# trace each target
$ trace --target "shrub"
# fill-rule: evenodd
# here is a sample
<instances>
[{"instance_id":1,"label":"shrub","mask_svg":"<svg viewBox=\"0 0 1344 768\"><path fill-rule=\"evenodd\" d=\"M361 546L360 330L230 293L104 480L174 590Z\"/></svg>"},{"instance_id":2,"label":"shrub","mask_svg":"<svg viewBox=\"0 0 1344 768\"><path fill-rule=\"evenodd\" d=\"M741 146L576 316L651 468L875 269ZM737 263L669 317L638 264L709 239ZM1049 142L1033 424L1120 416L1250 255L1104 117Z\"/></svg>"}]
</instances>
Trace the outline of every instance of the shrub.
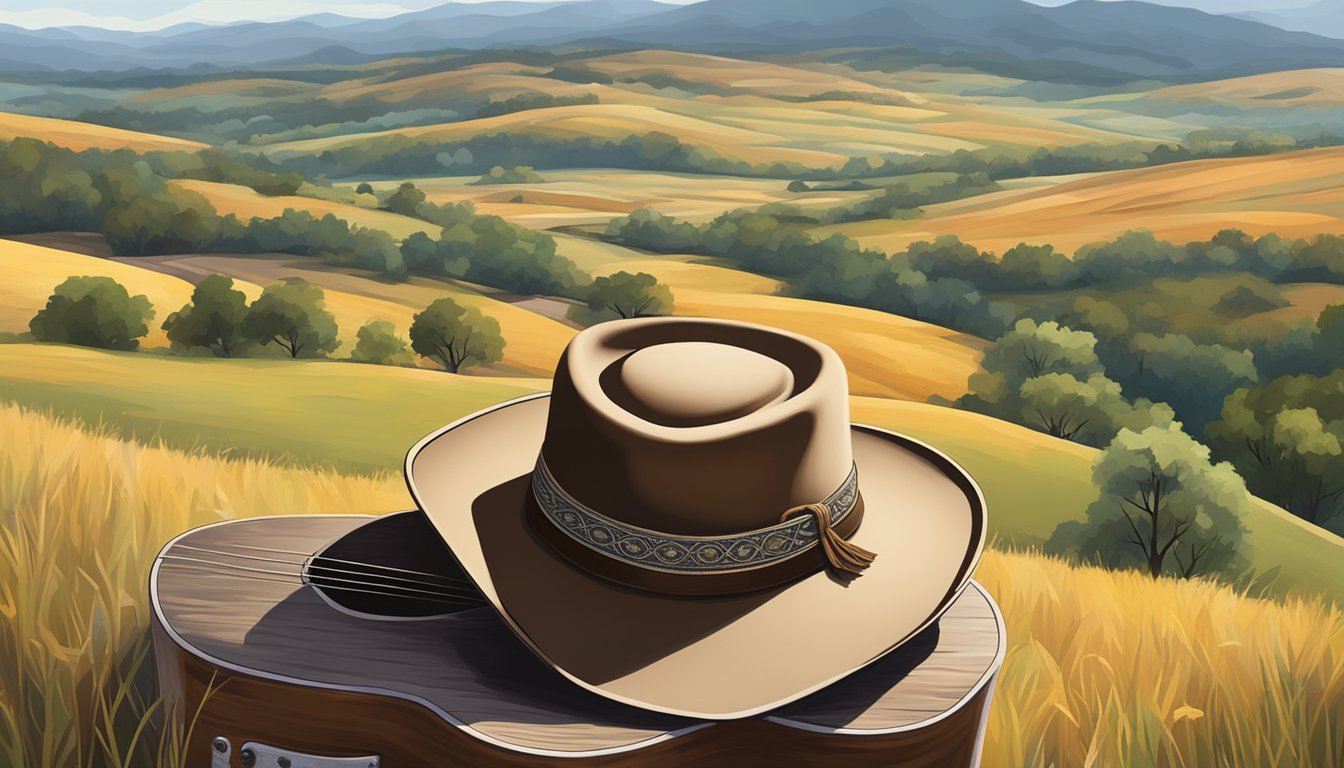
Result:
<instances>
[{"instance_id":1,"label":"shrub","mask_svg":"<svg viewBox=\"0 0 1344 768\"><path fill-rule=\"evenodd\" d=\"M408 365L414 363L414 358L405 339L397 335L395 327L389 320L374 319L368 322L357 331L357 342L351 354L351 360L355 362L383 365Z\"/></svg>"},{"instance_id":2,"label":"shrub","mask_svg":"<svg viewBox=\"0 0 1344 768\"><path fill-rule=\"evenodd\" d=\"M140 339L148 333L148 322L155 314L146 295L131 296L125 287L110 277L100 276L71 276L55 287L45 306L30 320L29 329L37 340L117 350L132 350L137 348Z\"/></svg>"},{"instance_id":3,"label":"shrub","mask_svg":"<svg viewBox=\"0 0 1344 768\"><path fill-rule=\"evenodd\" d=\"M590 324L612 319L671 314L674 304L672 291L650 274L620 271L610 275L596 278L586 292L586 306L573 308L570 313L571 318L586 324Z\"/></svg>"}]
</instances>

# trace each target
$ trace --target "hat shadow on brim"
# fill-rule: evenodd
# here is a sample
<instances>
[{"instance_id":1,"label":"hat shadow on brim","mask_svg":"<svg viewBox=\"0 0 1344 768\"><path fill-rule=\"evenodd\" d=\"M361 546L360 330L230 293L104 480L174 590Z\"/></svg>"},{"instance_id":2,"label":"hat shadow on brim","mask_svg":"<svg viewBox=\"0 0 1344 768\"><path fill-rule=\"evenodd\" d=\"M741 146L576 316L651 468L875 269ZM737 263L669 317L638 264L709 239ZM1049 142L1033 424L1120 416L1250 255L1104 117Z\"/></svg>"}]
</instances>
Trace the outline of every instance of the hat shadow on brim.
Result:
<instances>
[{"instance_id":1,"label":"hat shadow on brim","mask_svg":"<svg viewBox=\"0 0 1344 768\"><path fill-rule=\"evenodd\" d=\"M922 443L875 428L856 426L851 429L866 517L852 541L879 554L872 566L855 580L839 581L824 571L772 589L724 597L681 597L642 591L604 580L568 562L532 530L528 517L531 472L545 432L549 397L541 395L514 401L457 422L422 440L407 456L407 481L417 502L462 567L518 636L547 664L582 687L616 701L670 714L716 719L752 716L801 698L882 657L936 620L966 585L984 544L985 506L978 487L956 463Z\"/></svg>"}]
</instances>

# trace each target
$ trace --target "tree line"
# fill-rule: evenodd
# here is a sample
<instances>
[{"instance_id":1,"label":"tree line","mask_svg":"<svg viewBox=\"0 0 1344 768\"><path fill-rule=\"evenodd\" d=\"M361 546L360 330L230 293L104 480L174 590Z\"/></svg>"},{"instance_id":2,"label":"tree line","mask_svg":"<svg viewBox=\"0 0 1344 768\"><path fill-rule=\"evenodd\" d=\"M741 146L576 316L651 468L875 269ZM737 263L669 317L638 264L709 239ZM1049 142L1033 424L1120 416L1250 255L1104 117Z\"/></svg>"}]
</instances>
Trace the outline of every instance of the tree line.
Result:
<instances>
[{"instance_id":1,"label":"tree line","mask_svg":"<svg viewBox=\"0 0 1344 768\"><path fill-rule=\"evenodd\" d=\"M331 264L372 270L389 280L402 280L412 274L459 278L513 292L583 298L593 278L556 252L554 238L496 217L477 215L470 204L435 204L409 182L383 197L378 204L386 210L428 221L442 230L436 237L421 232L400 243L384 230L358 226L329 213L321 217L289 208L277 217L242 219L232 214L222 215L201 194L173 185L153 168L170 169L173 175L237 180L245 176L244 168L208 153L202 156L164 155L148 160L131 152L73 151L28 138L0 144L0 175L9 181L0 190L0 234L70 230L102 232L117 256L135 256L190 252L255 253L273 252L315 257Z\"/></svg>"},{"instance_id":2,"label":"tree line","mask_svg":"<svg viewBox=\"0 0 1344 768\"><path fill-rule=\"evenodd\" d=\"M339 346L337 319L326 307L324 289L300 278L288 278L265 287L251 304L230 277L215 274L200 280L186 305L168 315L160 325L176 353L201 352L224 358L255 356L272 349L291 359L326 357ZM428 358L454 374L465 366L490 364L501 359L505 343L497 319L447 297L435 300L413 317L408 341L397 334L392 322L374 318L359 329L350 359L356 362L387 365L413 365L417 356ZM119 282L106 276L71 276L55 287L45 306L31 319L29 329L35 340L125 351L137 349L156 313L146 295L133 295Z\"/></svg>"},{"instance_id":3,"label":"tree line","mask_svg":"<svg viewBox=\"0 0 1344 768\"><path fill-rule=\"evenodd\" d=\"M223 358L252 356L273 350L292 359L326 357L339 346L336 317L327 308L323 287L295 277L266 286L251 304L229 276L216 274L204 277L194 288L189 301L164 319L161 325L175 353L206 353ZM359 328L350 359L355 362L389 365L413 365L417 356L430 359L454 374L464 367L499 362L506 343L498 320L477 308L446 297L435 300L412 318L408 341L399 336L391 322L375 318ZM71 276L55 287L47 301L28 323L34 340L124 351L136 350L157 313L146 295L132 295L124 285L107 276ZM675 303L671 291L647 273L619 272L595 279L583 302L573 304L568 315L578 323L593 324L617 318L670 314Z\"/></svg>"}]
</instances>

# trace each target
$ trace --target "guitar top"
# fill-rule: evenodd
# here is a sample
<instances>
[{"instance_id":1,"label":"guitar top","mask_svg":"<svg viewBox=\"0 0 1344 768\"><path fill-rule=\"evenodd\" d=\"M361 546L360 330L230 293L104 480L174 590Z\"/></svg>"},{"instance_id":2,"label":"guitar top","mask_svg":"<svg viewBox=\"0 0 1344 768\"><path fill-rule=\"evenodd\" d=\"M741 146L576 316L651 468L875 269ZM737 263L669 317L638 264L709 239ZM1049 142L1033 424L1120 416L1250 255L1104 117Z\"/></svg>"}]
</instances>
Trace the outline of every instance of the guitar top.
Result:
<instances>
[{"instance_id":1,"label":"guitar top","mask_svg":"<svg viewBox=\"0 0 1344 768\"><path fill-rule=\"evenodd\" d=\"M192 719L189 759L208 766L472 765L543 765L563 756L594 765L678 765L692 758L743 765L745 742L778 751L777 757L759 764L815 764L809 756L835 756L839 764L936 765L976 762L990 687L1002 660L1004 631L997 607L974 581L935 625L859 673L758 719L712 723L631 708L581 690L533 657L489 607L482 604L420 512L377 517L327 516L260 518L212 525L189 532L167 545L152 569L151 590L161 684L183 700L180 710ZM303 762L322 754L365 762ZM891 751L922 743L905 763ZM876 763L864 757L878 747L887 755Z\"/></svg>"}]
</instances>

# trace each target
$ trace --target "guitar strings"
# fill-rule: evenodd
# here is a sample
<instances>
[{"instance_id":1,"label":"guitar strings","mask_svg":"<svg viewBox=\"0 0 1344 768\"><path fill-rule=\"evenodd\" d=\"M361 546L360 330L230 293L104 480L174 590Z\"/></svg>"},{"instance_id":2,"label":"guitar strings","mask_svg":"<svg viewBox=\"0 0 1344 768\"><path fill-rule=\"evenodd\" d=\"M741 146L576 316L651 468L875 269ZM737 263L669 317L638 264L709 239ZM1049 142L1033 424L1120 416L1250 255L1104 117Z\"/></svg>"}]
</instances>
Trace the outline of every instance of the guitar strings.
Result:
<instances>
[{"instance_id":1,"label":"guitar strings","mask_svg":"<svg viewBox=\"0 0 1344 768\"><path fill-rule=\"evenodd\" d=\"M315 557L321 560L403 573L414 575L425 576L469 585L469 580L421 571L413 570L359 561L334 558L324 555L314 555L314 553L238 544L229 544L234 548L267 553L299 556L306 558ZM189 546L180 544L181 547Z\"/></svg>"},{"instance_id":2,"label":"guitar strings","mask_svg":"<svg viewBox=\"0 0 1344 768\"><path fill-rule=\"evenodd\" d=\"M427 602L440 603L465 608L481 607L487 603L482 599L474 600L452 597L427 597L402 594L375 589L337 585L319 584L304 581L298 574L283 574L291 578L269 578L265 576L232 573L230 569L227 573L230 577L248 581L252 581L281 584L289 586L317 586L324 590L330 590L393 597L414 602ZM211 574L226 573L227 565L215 563L218 568L205 568L192 563L184 563L178 566L188 570Z\"/></svg>"},{"instance_id":3,"label":"guitar strings","mask_svg":"<svg viewBox=\"0 0 1344 768\"><path fill-rule=\"evenodd\" d=\"M379 568L374 564L317 556L309 560L296 562L289 560L228 552L199 547L193 545L179 544L177 548L218 556L296 566L308 565L309 569L319 569L324 572L341 573L365 577L374 577L391 581L405 582L412 585L431 587L444 587L448 589L459 589L473 595L477 593L466 580L435 574L423 574L444 581L442 585L420 579L371 573L326 565L325 562L346 563L369 568ZM409 572L402 569L393 569L399 572ZM265 551L258 548L250 548L256 550Z\"/></svg>"},{"instance_id":4,"label":"guitar strings","mask_svg":"<svg viewBox=\"0 0 1344 768\"><path fill-rule=\"evenodd\" d=\"M408 599L428 599L470 605L480 604L483 600L477 592L459 588L454 593L440 586L419 581L419 586L435 587L435 589L423 589L391 582L330 576L310 570L306 575L301 571L294 572L252 567L234 563L169 553L161 555L160 559L201 566L213 566L241 578L249 578L251 574L288 577L324 588L343 588L347 584L358 587L379 589L381 594ZM304 562L275 561L301 568ZM229 552L211 552L226 557L235 557ZM329 570L320 564L315 567L319 570ZM370 576L351 571L354 575Z\"/></svg>"}]
</instances>

